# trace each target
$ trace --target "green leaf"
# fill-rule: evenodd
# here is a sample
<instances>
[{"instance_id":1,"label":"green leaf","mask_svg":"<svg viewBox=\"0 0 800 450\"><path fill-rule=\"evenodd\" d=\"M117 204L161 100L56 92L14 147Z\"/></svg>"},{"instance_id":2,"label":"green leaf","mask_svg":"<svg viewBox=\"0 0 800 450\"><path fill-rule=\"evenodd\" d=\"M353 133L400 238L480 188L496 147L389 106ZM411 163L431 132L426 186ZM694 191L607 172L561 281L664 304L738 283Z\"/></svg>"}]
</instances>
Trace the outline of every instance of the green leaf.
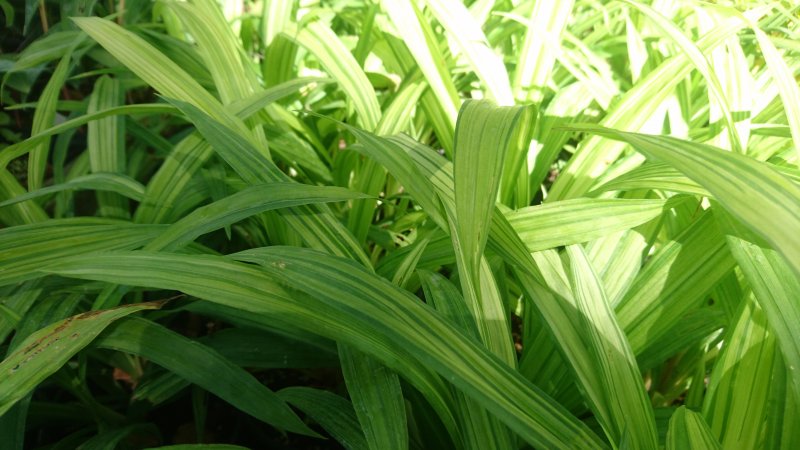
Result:
<instances>
[{"instance_id":1,"label":"green leaf","mask_svg":"<svg viewBox=\"0 0 800 450\"><path fill-rule=\"evenodd\" d=\"M36 224L12 227L0 230L0 265L5 269L0 272L0 286L15 283L37 276L34 272L49 262L71 255L117 249L133 249L142 246L164 230L164 226L144 226L106 219L90 218L74 218L70 219L52 220Z\"/></svg>"},{"instance_id":2,"label":"green leaf","mask_svg":"<svg viewBox=\"0 0 800 450\"><path fill-rule=\"evenodd\" d=\"M465 300L474 317L483 340L492 351L513 365L515 359L503 302L493 287L494 282L483 257L500 184L505 156L510 146L518 144L518 133L522 125L529 120L530 109L522 107L498 107L489 101L466 101L459 114L454 145L453 179L454 203L445 198L443 202L447 211L453 245L456 253L460 279Z\"/></svg>"},{"instance_id":3,"label":"green leaf","mask_svg":"<svg viewBox=\"0 0 800 450\"><path fill-rule=\"evenodd\" d=\"M263 421L281 429L309 436L319 436L302 422L286 403L251 375L225 358L217 352L197 342L193 341L149 320L133 318L117 323L94 342L95 346L134 354L150 360L189 381L209 391L241 410Z\"/></svg>"},{"instance_id":4,"label":"green leaf","mask_svg":"<svg viewBox=\"0 0 800 450\"><path fill-rule=\"evenodd\" d=\"M99 43L110 53L134 73L167 97L190 101L197 107L209 114L219 113L221 109L217 100L177 64L140 37L112 22L98 17L72 17L72 21L93 39Z\"/></svg>"},{"instance_id":5,"label":"green leaf","mask_svg":"<svg viewBox=\"0 0 800 450\"><path fill-rule=\"evenodd\" d=\"M410 51L417 66L424 76L436 100L436 103L441 110L449 128L454 130L460 101L454 85L435 43L428 41L432 34L429 29L429 24L421 18L418 10L414 3L408 0L382 0L381 5L402 37L402 43Z\"/></svg>"},{"instance_id":6,"label":"green leaf","mask_svg":"<svg viewBox=\"0 0 800 450\"><path fill-rule=\"evenodd\" d=\"M509 106L514 104L509 78L502 59L489 45L482 29L465 5L461 1L447 0L426 0L434 15L444 28L453 38L469 62L471 68L477 75L492 100L502 106Z\"/></svg>"},{"instance_id":7,"label":"green leaf","mask_svg":"<svg viewBox=\"0 0 800 450\"><path fill-rule=\"evenodd\" d=\"M28 337L10 354L0 364L0 414L4 413L16 403L24 397L46 378L54 373L70 360L76 353L88 345L109 325L114 321L134 312L149 309L155 309L161 306L160 302L134 304L108 310L88 312L68 318L39 330Z\"/></svg>"},{"instance_id":8,"label":"green leaf","mask_svg":"<svg viewBox=\"0 0 800 450\"><path fill-rule=\"evenodd\" d=\"M40 144L48 140L49 137L78 127L92 121L115 115L158 114L163 114L174 113L176 110L173 106L161 104L138 104L115 107L70 119L34 134L28 139L5 148L0 153L0 167L7 167L11 161L31 151Z\"/></svg>"},{"instance_id":9,"label":"green leaf","mask_svg":"<svg viewBox=\"0 0 800 450\"><path fill-rule=\"evenodd\" d=\"M789 380L793 387L795 395L800 396L800 375L796 369L800 366L800 342L797 338L800 334L800 305L797 300L800 296L800 282L777 251L764 244L749 231L729 215L721 211L715 215L726 236L728 245L742 272L748 281L759 304L764 311L770 326L774 332L788 369Z\"/></svg>"},{"instance_id":10,"label":"green leaf","mask_svg":"<svg viewBox=\"0 0 800 450\"><path fill-rule=\"evenodd\" d=\"M203 234L219 229L265 211L320 202L333 202L366 197L365 195L334 186L313 186L284 182L278 182L267 184L251 186L211 204L198 208L168 228L159 236L144 248L151 250L174 250L192 241Z\"/></svg>"},{"instance_id":11,"label":"green leaf","mask_svg":"<svg viewBox=\"0 0 800 450\"><path fill-rule=\"evenodd\" d=\"M722 448L720 444L712 434L702 415L688 409L684 405L675 410L670 420L666 446L666 450L699 449L704 449L713 450Z\"/></svg>"},{"instance_id":12,"label":"green leaf","mask_svg":"<svg viewBox=\"0 0 800 450\"><path fill-rule=\"evenodd\" d=\"M618 323L599 280L582 247L578 245L572 245L565 248L570 261L569 280L574 294L578 317L584 331L596 376L595 385L590 387L584 385L585 389L595 389L597 396L592 405L598 419L612 442L622 443L625 436L631 448L646 449L658 449L658 442L653 411L631 347Z\"/></svg>"},{"instance_id":13,"label":"green leaf","mask_svg":"<svg viewBox=\"0 0 800 450\"><path fill-rule=\"evenodd\" d=\"M189 117L198 129L223 159L236 170L246 183L253 185L279 181L287 181L292 180L258 151L250 141L218 121L213 119L190 104L177 100L168 100L174 104ZM313 247L324 249L336 255L346 255L369 266L366 256L350 234L324 205L314 206L301 205L289 208L283 213L283 217L302 238Z\"/></svg>"},{"instance_id":14,"label":"green leaf","mask_svg":"<svg viewBox=\"0 0 800 450\"><path fill-rule=\"evenodd\" d=\"M263 270L214 256L173 255L146 253L110 253L88 257L61 258L46 271L66 276L125 284L180 290L190 295L259 314L278 315L295 326L345 342L370 354L405 376L413 377L421 360L479 402L528 442L543 447L561 447L604 448L604 444L587 427L485 350L462 338L461 334L408 293L365 271L347 260L300 248L274 248L236 256L263 263ZM283 283L287 282L315 295L298 302L276 283L276 279Z\"/></svg>"},{"instance_id":15,"label":"green leaf","mask_svg":"<svg viewBox=\"0 0 800 450\"><path fill-rule=\"evenodd\" d=\"M343 446L349 450L365 450L369 448L359 424L352 404L345 399L331 392L304 387L292 387L283 389L277 393L282 399L302 411L318 423Z\"/></svg>"},{"instance_id":16,"label":"green leaf","mask_svg":"<svg viewBox=\"0 0 800 450\"><path fill-rule=\"evenodd\" d=\"M145 198L136 212L135 221L142 223L162 223L174 216L174 206L185 192L186 187L202 166L213 154L211 146L203 140L198 133L193 133L182 140L178 143L148 184ZM264 90L228 106L238 117L244 118L256 113L271 103L292 94L310 82L320 80L309 78L300 78ZM176 110L169 105L171 112Z\"/></svg>"},{"instance_id":17,"label":"green leaf","mask_svg":"<svg viewBox=\"0 0 800 450\"><path fill-rule=\"evenodd\" d=\"M71 52L67 52L57 66L38 100L31 130L32 136L52 126L56 115L57 100L68 74L71 58ZM49 140L46 139L30 151L28 166L28 190L36 190L42 186L49 153Z\"/></svg>"},{"instance_id":18,"label":"green leaf","mask_svg":"<svg viewBox=\"0 0 800 450\"><path fill-rule=\"evenodd\" d=\"M764 313L750 294L741 304L739 316L725 337L725 346L710 375L703 405L703 413L712 433L720 442L723 448L763 448L764 432L768 407L768 393L773 375L774 366L773 362L777 352L775 336L769 329Z\"/></svg>"},{"instance_id":19,"label":"green leaf","mask_svg":"<svg viewBox=\"0 0 800 450\"><path fill-rule=\"evenodd\" d=\"M368 355L347 345L339 345L339 352L343 374L359 422L369 448L374 450L385 449L408 449L408 436L405 407L398 375Z\"/></svg>"},{"instance_id":20,"label":"green leaf","mask_svg":"<svg viewBox=\"0 0 800 450\"><path fill-rule=\"evenodd\" d=\"M197 2L195 3L171 3L167 4L181 21L197 43L198 49L213 79L222 101L226 105L246 97L254 91L257 84L255 77L252 72L246 69L242 56L241 42L237 38L220 10L219 6L213 2Z\"/></svg>"},{"instance_id":21,"label":"green leaf","mask_svg":"<svg viewBox=\"0 0 800 450\"><path fill-rule=\"evenodd\" d=\"M617 318L625 331L635 354L639 355L682 319L683 315L701 303L703 297L736 265L726 245L722 234L716 226L711 211L707 211L682 232L666 243L648 260L616 307Z\"/></svg>"},{"instance_id":22,"label":"green leaf","mask_svg":"<svg viewBox=\"0 0 800 450\"><path fill-rule=\"evenodd\" d=\"M236 445L222 444L181 444L177 445L173 445L157 447L152 447L145 450L251 450L246 447Z\"/></svg>"},{"instance_id":23,"label":"green leaf","mask_svg":"<svg viewBox=\"0 0 800 450\"><path fill-rule=\"evenodd\" d=\"M768 164L760 162L742 155L724 151L707 145L689 142L670 137L627 133L592 125L584 125L573 129L589 132L629 143L646 156L666 162L709 191L720 203L730 213L767 242L786 258L795 275L800 276L800 236L793 231L800 229L800 187Z\"/></svg>"},{"instance_id":24,"label":"green leaf","mask_svg":"<svg viewBox=\"0 0 800 450\"><path fill-rule=\"evenodd\" d=\"M463 259L464 269L461 277L471 277L477 280L479 262L489 235L488 229L496 200L502 172L504 158L508 148L516 143L514 139L517 128L528 119L528 110L521 107L498 107L487 101L466 101L461 109L456 127L455 154L453 165L455 201L455 217L450 219L456 221L452 226L455 246Z\"/></svg>"},{"instance_id":25,"label":"green leaf","mask_svg":"<svg viewBox=\"0 0 800 450\"><path fill-rule=\"evenodd\" d=\"M461 420L465 444L469 448L476 449L507 448L513 445L510 441L507 430L497 418L492 416L475 400L466 396L463 392L458 391L454 393L458 407L458 416ZM455 286L442 276L433 272L420 270L419 274L428 303L432 305L467 336L479 342L479 333L471 314L462 297Z\"/></svg>"},{"instance_id":26,"label":"green leaf","mask_svg":"<svg viewBox=\"0 0 800 450\"><path fill-rule=\"evenodd\" d=\"M0 220L7 225L15 225L30 224L47 220L48 216L42 208L34 202L30 201L15 205L2 211L0 215ZM26 193L24 189L13 175L7 169L0 169L0 199L9 199L17 197Z\"/></svg>"},{"instance_id":27,"label":"green leaf","mask_svg":"<svg viewBox=\"0 0 800 450\"><path fill-rule=\"evenodd\" d=\"M145 188L139 182L125 175L113 173L104 173L100 172L74 178L64 183L46 187L18 196L0 203L0 208L43 196L58 192L83 189L108 191L117 193L126 197L137 201L141 201L144 195Z\"/></svg>"},{"instance_id":28,"label":"green leaf","mask_svg":"<svg viewBox=\"0 0 800 450\"><path fill-rule=\"evenodd\" d=\"M654 70L643 77L612 106L601 122L603 126L626 130L638 131L671 94L675 86L691 72L692 68L688 55L680 51L662 63ZM575 153L554 184L548 196L549 201L559 200L578 197L589 191L595 182L611 163L617 159L625 147L622 143L605 143L598 137L591 137L582 141ZM710 51L747 25L746 20L736 17L728 17L709 32L700 37L694 44L703 52ZM747 12L748 17L757 18L766 11L762 8L755 8Z\"/></svg>"},{"instance_id":29,"label":"green leaf","mask_svg":"<svg viewBox=\"0 0 800 450\"><path fill-rule=\"evenodd\" d=\"M743 153L744 149L736 132L729 102L719 80L707 58L694 42L686 36L680 28L658 12L644 4L631 0L623 0L647 16L659 31L677 45L706 80L710 96L716 102L716 106L720 111L726 124L731 147L736 152Z\"/></svg>"},{"instance_id":30,"label":"green leaf","mask_svg":"<svg viewBox=\"0 0 800 450\"><path fill-rule=\"evenodd\" d=\"M593 190L589 195L618 190L630 191L635 190L658 190L691 194L702 196L710 196L710 194L698 184L685 176L668 164L661 162L649 162L613 179Z\"/></svg>"},{"instance_id":31,"label":"green leaf","mask_svg":"<svg viewBox=\"0 0 800 450\"><path fill-rule=\"evenodd\" d=\"M782 101L793 143L798 156L800 156L800 87L799 87L793 71L789 69L786 62L773 43L768 35L761 30L754 22L751 26L754 32L768 69L778 89L778 92Z\"/></svg>"},{"instance_id":32,"label":"green leaf","mask_svg":"<svg viewBox=\"0 0 800 450\"><path fill-rule=\"evenodd\" d=\"M91 172L104 172L124 174L126 170L125 133L124 120L118 116L111 116L90 122L88 126L87 147ZM89 103L88 114L117 106L124 101L123 97L124 93L119 80L104 76L96 81ZM98 192L99 215L107 217L130 218L128 201L112 193Z\"/></svg>"},{"instance_id":33,"label":"green leaf","mask_svg":"<svg viewBox=\"0 0 800 450\"><path fill-rule=\"evenodd\" d=\"M573 0L556 2L536 1L529 17L524 40L519 56L519 63L514 74L514 80L513 84L517 98L539 102L543 99L557 56L558 50L561 44L561 36L571 15L574 4Z\"/></svg>"},{"instance_id":34,"label":"green leaf","mask_svg":"<svg viewBox=\"0 0 800 450\"><path fill-rule=\"evenodd\" d=\"M284 30L285 35L307 49L317 57L322 65L338 83L349 99L358 113L358 120L364 128L371 131L376 128L381 118L381 110L374 90L365 73L353 56L347 49L336 34L328 27L318 21L314 21L296 30Z\"/></svg>"},{"instance_id":35,"label":"green leaf","mask_svg":"<svg viewBox=\"0 0 800 450\"><path fill-rule=\"evenodd\" d=\"M615 199L573 199L529 207L506 213L506 217L514 230L525 243L529 251L533 252L565 245L587 242L617 232L633 228L660 216L666 208L670 207L675 203L662 200Z\"/></svg>"}]
</instances>

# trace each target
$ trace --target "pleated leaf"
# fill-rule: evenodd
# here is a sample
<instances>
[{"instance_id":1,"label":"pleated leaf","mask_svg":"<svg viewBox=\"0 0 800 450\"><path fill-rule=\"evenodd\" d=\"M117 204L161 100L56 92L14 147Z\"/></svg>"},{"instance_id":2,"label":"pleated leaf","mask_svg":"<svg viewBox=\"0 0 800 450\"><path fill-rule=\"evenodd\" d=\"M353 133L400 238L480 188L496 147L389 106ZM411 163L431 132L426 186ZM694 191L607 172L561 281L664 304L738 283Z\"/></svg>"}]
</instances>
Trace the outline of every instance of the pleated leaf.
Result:
<instances>
[{"instance_id":1,"label":"pleated leaf","mask_svg":"<svg viewBox=\"0 0 800 450\"><path fill-rule=\"evenodd\" d=\"M157 364L216 395L241 410L263 421L281 429L305 435L319 436L305 425L302 421L280 397L263 385L253 376L231 362L214 350L146 319L132 318L117 323L99 338L95 341L94 345L140 356Z\"/></svg>"},{"instance_id":2,"label":"pleated leaf","mask_svg":"<svg viewBox=\"0 0 800 450\"><path fill-rule=\"evenodd\" d=\"M569 278L571 287L574 293L578 319L582 324L601 386L596 387L603 395L602 400L595 403L596 415L612 442L622 443L625 437L630 448L645 449L658 449L658 442L653 412L633 353L621 328L618 323L601 284L582 247L578 245L570 245L566 250L570 263Z\"/></svg>"},{"instance_id":3,"label":"pleated leaf","mask_svg":"<svg viewBox=\"0 0 800 450\"><path fill-rule=\"evenodd\" d=\"M13 198L0 203L0 208L54 193L72 190L83 190L83 189L113 192L134 200L140 201L143 198L145 189L142 184L131 178L125 175L113 173L94 173L74 178L64 183L45 187Z\"/></svg>"},{"instance_id":4,"label":"pleated leaf","mask_svg":"<svg viewBox=\"0 0 800 450\"><path fill-rule=\"evenodd\" d=\"M31 225L11 227L0 230L0 265L5 269L0 272L0 285L17 283L36 276L35 272L49 261L72 255L109 250L133 249L142 246L164 230L164 226L141 226L118 221L90 218L74 218L70 219L53 220Z\"/></svg>"},{"instance_id":5,"label":"pleated leaf","mask_svg":"<svg viewBox=\"0 0 800 450\"><path fill-rule=\"evenodd\" d=\"M800 276L800 236L793 231L800 229L800 186L766 164L747 157L702 144L694 143L664 136L655 136L622 132L601 127L586 125L578 129L629 143L646 156L666 162L708 190L720 203L729 212L755 233L768 242L786 259L796 275Z\"/></svg>"},{"instance_id":6,"label":"pleated leaf","mask_svg":"<svg viewBox=\"0 0 800 450\"><path fill-rule=\"evenodd\" d=\"M260 314L277 314L298 327L344 341L371 354L402 374L404 366L419 364L419 358L489 410L527 441L540 446L579 446L583 448L601 448L605 447L587 427L485 350L463 339L461 334L404 291L342 259L303 249L272 248L238 256L261 263L267 272L218 257L143 253L120 253L62 259L48 267L48 271L66 276L183 291L190 295ZM282 282L288 281L319 298L309 297L300 303L291 297L276 283L276 279Z\"/></svg>"},{"instance_id":7,"label":"pleated leaf","mask_svg":"<svg viewBox=\"0 0 800 450\"><path fill-rule=\"evenodd\" d=\"M303 387L292 387L283 389L276 394L284 400L299 409L317 422L347 450L364 450L368 448L363 432L360 427L351 403L345 399L331 392Z\"/></svg>"},{"instance_id":8,"label":"pleated leaf","mask_svg":"<svg viewBox=\"0 0 800 450\"><path fill-rule=\"evenodd\" d=\"M90 312L70 317L39 330L28 337L10 354L0 364L0 414L7 412L13 405L24 397L46 378L54 373L70 360L75 354L88 345L109 325L114 321L132 313L146 309L154 309L160 307L160 303L140 303L107 310Z\"/></svg>"},{"instance_id":9,"label":"pleated leaf","mask_svg":"<svg viewBox=\"0 0 800 450\"><path fill-rule=\"evenodd\" d=\"M759 304L764 311L771 328L774 332L788 369L789 379L796 395L800 396L800 374L797 369L800 368L800 343L797 338L800 334L800 305L796 299L800 299L800 279L794 275L784 259L776 251L765 244L729 215L719 211L715 216L726 234L728 245L741 270L748 281Z\"/></svg>"},{"instance_id":10,"label":"pleated leaf","mask_svg":"<svg viewBox=\"0 0 800 450\"><path fill-rule=\"evenodd\" d=\"M516 232L525 243L529 251L533 252L559 246L585 242L635 227L656 218L662 214L669 203L662 200L594 199L574 199L534 206L508 212L506 217Z\"/></svg>"},{"instance_id":11,"label":"pleated leaf","mask_svg":"<svg viewBox=\"0 0 800 450\"><path fill-rule=\"evenodd\" d=\"M697 449L705 449L712 450L721 448L721 446L711 432L702 415L688 409L684 405L675 410L670 420L666 446L666 450Z\"/></svg>"},{"instance_id":12,"label":"pleated leaf","mask_svg":"<svg viewBox=\"0 0 800 450\"><path fill-rule=\"evenodd\" d=\"M739 311L740 315L727 334L722 354L717 360L709 378L707 389L703 404L703 414L713 435L717 438L724 448L762 448L768 407L768 393L773 376L774 360L778 351L774 335L769 329L764 313L751 296L747 297Z\"/></svg>"},{"instance_id":13,"label":"pleated leaf","mask_svg":"<svg viewBox=\"0 0 800 450\"><path fill-rule=\"evenodd\" d=\"M660 64L658 68L644 76L613 105L601 121L602 126L624 130L638 131L669 96L674 88L693 69L687 54L679 52ZM554 184L548 196L549 201L579 197L590 190L595 182L612 162L616 160L625 148L625 144L603 142L597 135L581 141L575 153ZM729 16L712 30L699 38L695 43L702 53L710 51L747 25L746 19ZM766 11L756 8L747 12L749 18L757 18Z\"/></svg>"},{"instance_id":14,"label":"pleated leaf","mask_svg":"<svg viewBox=\"0 0 800 450\"><path fill-rule=\"evenodd\" d=\"M126 167L126 154L124 144L125 131L123 118L118 116L110 116L105 118L90 122L88 126L87 147L90 163L90 168L93 173L102 172L124 174ZM118 106L123 102L123 92L120 81L104 75L96 81L89 103L88 114ZM96 194L99 205L99 215L107 217L129 218L129 201L113 193L103 191Z\"/></svg>"},{"instance_id":15,"label":"pleated leaf","mask_svg":"<svg viewBox=\"0 0 800 450\"><path fill-rule=\"evenodd\" d=\"M66 80L70 65L71 57L71 52L68 52L61 60L57 66L38 100L31 130L32 135L37 134L53 125L56 114L56 107L59 94ZM42 187L49 154L49 139L44 139L30 152L28 164L28 190L35 190Z\"/></svg>"},{"instance_id":16,"label":"pleated leaf","mask_svg":"<svg viewBox=\"0 0 800 450\"><path fill-rule=\"evenodd\" d=\"M277 183L251 186L213 203L196 209L176 223L171 225L161 235L146 246L147 250L172 250L178 248L207 233L227 226L259 213L275 209L320 202L333 202L366 197L365 195L334 186L313 186L294 183Z\"/></svg>"}]
</instances>

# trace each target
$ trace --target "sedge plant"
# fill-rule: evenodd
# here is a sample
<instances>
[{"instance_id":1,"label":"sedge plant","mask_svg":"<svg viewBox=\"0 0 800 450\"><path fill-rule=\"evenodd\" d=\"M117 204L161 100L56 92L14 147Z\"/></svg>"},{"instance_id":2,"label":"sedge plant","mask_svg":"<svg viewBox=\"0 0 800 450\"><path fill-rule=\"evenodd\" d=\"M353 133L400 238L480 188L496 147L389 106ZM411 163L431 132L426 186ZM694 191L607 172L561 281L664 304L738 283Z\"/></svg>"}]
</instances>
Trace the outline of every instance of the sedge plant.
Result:
<instances>
[{"instance_id":1,"label":"sedge plant","mask_svg":"<svg viewBox=\"0 0 800 450\"><path fill-rule=\"evenodd\" d=\"M800 92L800 8L793 2L602 1L411 0L31 1L0 3L5 16L0 171L0 332L0 441L4 449L272 448L423 449L793 449L800 445Z\"/></svg>"}]
</instances>

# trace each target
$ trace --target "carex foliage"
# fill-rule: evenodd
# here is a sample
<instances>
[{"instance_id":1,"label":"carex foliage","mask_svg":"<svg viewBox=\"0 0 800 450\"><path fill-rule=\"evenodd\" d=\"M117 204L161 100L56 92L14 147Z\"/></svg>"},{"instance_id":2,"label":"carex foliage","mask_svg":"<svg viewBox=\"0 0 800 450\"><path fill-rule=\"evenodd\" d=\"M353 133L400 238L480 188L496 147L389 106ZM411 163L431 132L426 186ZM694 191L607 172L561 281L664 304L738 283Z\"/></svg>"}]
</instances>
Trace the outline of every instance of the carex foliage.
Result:
<instances>
[{"instance_id":1,"label":"carex foliage","mask_svg":"<svg viewBox=\"0 0 800 450\"><path fill-rule=\"evenodd\" d=\"M343 448L354 449L794 449L800 444L800 57L800 7L794 2L407 0L0 1L5 27L0 33L3 110L0 114L0 329L4 356L0 366L0 440L3 448L139 449Z\"/></svg>"}]
</instances>

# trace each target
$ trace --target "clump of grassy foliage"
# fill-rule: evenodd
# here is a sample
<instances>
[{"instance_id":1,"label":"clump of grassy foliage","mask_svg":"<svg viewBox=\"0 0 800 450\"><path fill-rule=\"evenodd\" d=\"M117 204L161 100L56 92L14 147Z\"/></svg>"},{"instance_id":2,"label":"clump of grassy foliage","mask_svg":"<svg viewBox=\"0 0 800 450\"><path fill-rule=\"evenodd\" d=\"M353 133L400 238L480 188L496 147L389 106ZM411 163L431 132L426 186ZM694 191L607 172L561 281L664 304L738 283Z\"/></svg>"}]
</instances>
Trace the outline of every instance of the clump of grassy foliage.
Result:
<instances>
[{"instance_id":1,"label":"clump of grassy foliage","mask_svg":"<svg viewBox=\"0 0 800 450\"><path fill-rule=\"evenodd\" d=\"M686 1L326 0L178 1L0 1L6 22L2 40L3 102L0 159L0 308L0 445L4 449L128 449L180 444L179 448L284 448L413 449L620 448L630 449L797 448L800 444L800 169L800 13L794 2L742 2L729 6Z\"/></svg>"}]
</instances>

